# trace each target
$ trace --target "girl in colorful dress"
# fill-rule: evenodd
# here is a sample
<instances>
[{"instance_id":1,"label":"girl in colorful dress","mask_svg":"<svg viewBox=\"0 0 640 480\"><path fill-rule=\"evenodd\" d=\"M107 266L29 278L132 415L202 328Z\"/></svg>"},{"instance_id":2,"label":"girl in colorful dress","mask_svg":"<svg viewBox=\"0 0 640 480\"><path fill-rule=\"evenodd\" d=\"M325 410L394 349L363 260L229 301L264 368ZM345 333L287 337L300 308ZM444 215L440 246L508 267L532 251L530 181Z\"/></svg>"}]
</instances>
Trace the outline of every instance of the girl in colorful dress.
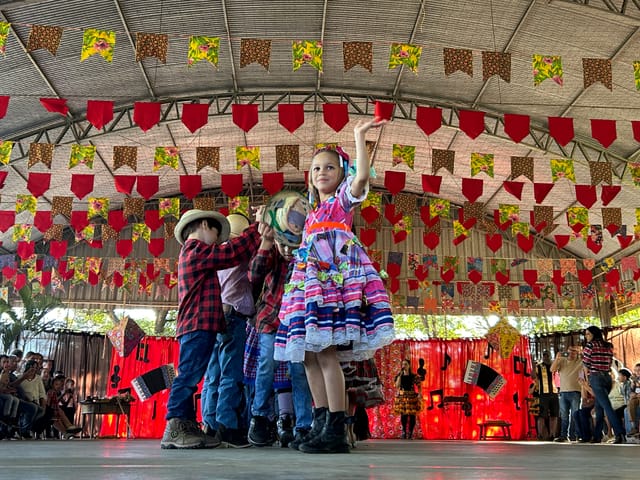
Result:
<instances>
[{"instance_id":1,"label":"girl in colorful dress","mask_svg":"<svg viewBox=\"0 0 640 480\"><path fill-rule=\"evenodd\" d=\"M371 358L376 350L394 341L394 331L389 299L381 279L362 245L351 230L354 208L368 196L370 165L365 140L367 130L383 125L387 121L375 119L360 123L354 128L357 158L354 173L349 171L349 158L339 146L324 147L314 153L310 171L310 203L313 209L306 219L302 243L295 254L295 264L290 281L285 288L280 314L281 325L278 331L274 355L276 359L304 363L315 407L313 428L298 449L307 453L349 453L349 447L345 434L345 380L339 362Z\"/></svg>"},{"instance_id":2,"label":"girl in colorful dress","mask_svg":"<svg viewBox=\"0 0 640 480\"><path fill-rule=\"evenodd\" d=\"M421 384L421 378L412 372L409 360L406 359L402 361L402 368L395 378L395 384L397 391L394 408L394 413L401 415L402 435L402 439L412 439L414 430L416 423L416 416L421 410L422 407L420 394L415 390Z\"/></svg>"}]
</instances>

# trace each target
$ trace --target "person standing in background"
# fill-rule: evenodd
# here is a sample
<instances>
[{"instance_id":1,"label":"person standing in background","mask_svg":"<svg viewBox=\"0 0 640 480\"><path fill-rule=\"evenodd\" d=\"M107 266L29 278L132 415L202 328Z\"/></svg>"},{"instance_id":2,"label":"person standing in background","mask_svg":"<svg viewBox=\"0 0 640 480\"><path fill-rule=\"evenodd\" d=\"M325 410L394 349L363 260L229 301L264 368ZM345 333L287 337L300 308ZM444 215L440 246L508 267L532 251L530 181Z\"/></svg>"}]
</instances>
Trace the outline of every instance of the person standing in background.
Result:
<instances>
[{"instance_id":1,"label":"person standing in background","mask_svg":"<svg viewBox=\"0 0 640 480\"><path fill-rule=\"evenodd\" d=\"M543 440L552 440L557 433L559 409L559 404L558 397L553 382L553 376L551 366L550 353L545 350L542 356L542 361L536 367L536 385L540 408L540 412L537 418L538 436Z\"/></svg>"},{"instance_id":2,"label":"person standing in background","mask_svg":"<svg viewBox=\"0 0 640 480\"><path fill-rule=\"evenodd\" d=\"M577 439L573 417L574 413L580 408L581 388L578 380L580 372L582 371L582 362L579 356L577 347L571 347L566 351L558 353L551 366L551 372L559 372L560 382L559 405L559 411L561 426L560 431L560 435L553 440L556 442L561 442L574 441Z\"/></svg>"},{"instance_id":3,"label":"person standing in background","mask_svg":"<svg viewBox=\"0 0 640 480\"><path fill-rule=\"evenodd\" d=\"M401 415L402 435L402 439L412 439L414 430L416 423L416 416L422 409L421 398L416 390L416 386L420 386L421 378L412 372L409 359L402 360L401 370L395 377L395 385L398 390L396 396L394 408L394 413Z\"/></svg>"}]
</instances>

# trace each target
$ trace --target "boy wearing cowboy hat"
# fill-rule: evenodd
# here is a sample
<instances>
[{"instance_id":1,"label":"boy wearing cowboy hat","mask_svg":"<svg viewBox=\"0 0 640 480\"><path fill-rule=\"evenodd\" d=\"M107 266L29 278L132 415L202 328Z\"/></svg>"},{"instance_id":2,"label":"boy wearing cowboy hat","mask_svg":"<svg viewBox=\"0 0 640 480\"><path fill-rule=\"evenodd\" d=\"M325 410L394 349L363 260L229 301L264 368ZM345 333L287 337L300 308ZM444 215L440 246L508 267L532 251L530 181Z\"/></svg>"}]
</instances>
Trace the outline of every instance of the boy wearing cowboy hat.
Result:
<instances>
[{"instance_id":1,"label":"boy wearing cowboy hat","mask_svg":"<svg viewBox=\"0 0 640 480\"><path fill-rule=\"evenodd\" d=\"M174 230L175 239L182 245L178 263L178 286L179 304L176 335L180 345L178 372L171 389L167 409L167 423L160 447L166 449L212 448L220 444L220 438L205 436L195 421L196 417L192 398L206 371L218 334L226 331L220 287L217 271L233 267L252 257L261 240L257 222L249 226L242 235L228 241L230 230L229 221L219 212L192 209L183 214Z\"/></svg>"}]
</instances>

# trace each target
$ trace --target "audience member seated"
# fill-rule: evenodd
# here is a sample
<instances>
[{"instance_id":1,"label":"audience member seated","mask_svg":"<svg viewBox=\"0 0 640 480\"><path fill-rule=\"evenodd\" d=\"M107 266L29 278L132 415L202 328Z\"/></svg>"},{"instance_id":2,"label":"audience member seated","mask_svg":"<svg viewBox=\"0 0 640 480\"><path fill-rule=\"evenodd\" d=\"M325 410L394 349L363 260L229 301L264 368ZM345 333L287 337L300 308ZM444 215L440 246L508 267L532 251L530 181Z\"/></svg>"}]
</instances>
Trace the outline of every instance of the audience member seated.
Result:
<instances>
[{"instance_id":1,"label":"audience member seated","mask_svg":"<svg viewBox=\"0 0 640 480\"><path fill-rule=\"evenodd\" d=\"M33 414L31 422L21 419L20 426L20 435L24 438L31 438L29 430L39 434L46 428L46 424L43 420L46 406L46 392L41 378L38 373L40 369L40 362L42 357L35 354L25 362L25 373L20 377L20 382L17 384L19 397L24 401L36 405L36 412Z\"/></svg>"},{"instance_id":2,"label":"audience member seated","mask_svg":"<svg viewBox=\"0 0 640 480\"><path fill-rule=\"evenodd\" d=\"M65 382L64 390L60 398L60 406L67 417L72 423L74 422L79 400L78 399L78 395L75 388L75 382L72 378L67 378Z\"/></svg>"},{"instance_id":3,"label":"audience member seated","mask_svg":"<svg viewBox=\"0 0 640 480\"><path fill-rule=\"evenodd\" d=\"M51 387L47 393L46 410L45 416L52 424L55 429L67 438L81 431L81 427L72 424L65 414L60 406L58 392L63 388L64 382L64 377L60 376L57 376L52 379L52 383Z\"/></svg>"},{"instance_id":4,"label":"audience member seated","mask_svg":"<svg viewBox=\"0 0 640 480\"><path fill-rule=\"evenodd\" d=\"M628 436L638 436L638 410L640 406L640 363L637 363L634 367L631 379L631 390L628 403L628 409L627 409L630 419L631 428L628 432Z\"/></svg>"},{"instance_id":5,"label":"audience member seated","mask_svg":"<svg viewBox=\"0 0 640 480\"><path fill-rule=\"evenodd\" d=\"M631 375L631 371L625 368L621 368L616 375L616 373L612 371L612 387L609 398L615 413L616 414L624 428L624 414L630 396L631 388L631 383L630 379ZM611 423L608 418L605 417L607 427L607 443L612 443L615 435L611 427Z\"/></svg>"},{"instance_id":6,"label":"audience member seated","mask_svg":"<svg viewBox=\"0 0 640 480\"><path fill-rule=\"evenodd\" d=\"M9 356L2 354L4 355L0 355L0 421L6 425L11 426L17 426L19 401L15 395L16 389L10 385L10 367Z\"/></svg>"}]
</instances>

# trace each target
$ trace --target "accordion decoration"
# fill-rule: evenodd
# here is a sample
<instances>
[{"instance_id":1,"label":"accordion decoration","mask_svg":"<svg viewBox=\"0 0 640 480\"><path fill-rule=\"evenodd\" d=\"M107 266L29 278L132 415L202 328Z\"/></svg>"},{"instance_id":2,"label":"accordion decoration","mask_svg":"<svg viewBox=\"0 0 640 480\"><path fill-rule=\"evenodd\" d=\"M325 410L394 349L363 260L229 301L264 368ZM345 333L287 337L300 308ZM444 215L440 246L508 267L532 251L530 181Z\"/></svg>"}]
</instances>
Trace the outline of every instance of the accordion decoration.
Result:
<instances>
[{"instance_id":1,"label":"accordion decoration","mask_svg":"<svg viewBox=\"0 0 640 480\"><path fill-rule=\"evenodd\" d=\"M167 364L149 371L146 373L133 379L131 383L141 401L147 400L157 393L165 389L169 389L171 386L175 377L175 369L173 364Z\"/></svg>"},{"instance_id":2,"label":"accordion decoration","mask_svg":"<svg viewBox=\"0 0 640 480\"><path fill-rule=\"evenodd\" d=\"M506 379L490 367L479 362L469 360L467 363L464 379L464 383L477 386L483 389L489 396L492 401L506 384Z\"/></svg>"}]
</instances>

